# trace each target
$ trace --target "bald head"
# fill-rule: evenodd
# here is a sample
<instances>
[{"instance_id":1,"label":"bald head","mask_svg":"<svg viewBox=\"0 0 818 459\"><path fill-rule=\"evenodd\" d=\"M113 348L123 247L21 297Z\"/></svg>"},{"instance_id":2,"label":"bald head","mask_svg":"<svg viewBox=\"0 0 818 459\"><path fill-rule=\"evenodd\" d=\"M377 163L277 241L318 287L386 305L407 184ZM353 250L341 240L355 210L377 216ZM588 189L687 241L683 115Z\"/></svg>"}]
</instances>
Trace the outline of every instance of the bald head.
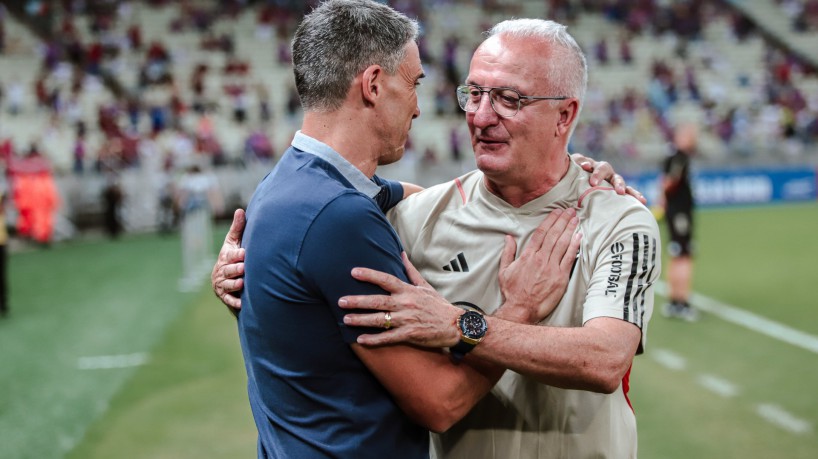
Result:
<instances>
[{"instance_id":1,"label":"bald head","mask_svg":"<svg viewBox=\"0 0 818 459\"><path fill-rule=\"evenodd\" d=\"M695 149L697 144L698 132L697 128L694 124L686 123L677 127L674 133L674 145L677 149L686 153L692 153Z\"/></svg>"}]
</instances>

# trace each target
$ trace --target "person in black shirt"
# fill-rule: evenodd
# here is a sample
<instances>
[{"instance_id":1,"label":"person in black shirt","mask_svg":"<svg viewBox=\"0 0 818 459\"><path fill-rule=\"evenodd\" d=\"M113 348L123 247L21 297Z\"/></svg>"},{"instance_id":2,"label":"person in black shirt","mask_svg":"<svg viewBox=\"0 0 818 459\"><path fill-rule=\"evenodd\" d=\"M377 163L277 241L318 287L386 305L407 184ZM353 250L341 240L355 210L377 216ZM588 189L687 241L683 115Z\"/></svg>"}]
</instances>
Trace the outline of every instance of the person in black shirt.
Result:
<instances>
[{"instance_id":1,"label":"person in black shirt","mask_svg":"<svg viewBox=\"0 0 818 459\"><path fill-rule=\"evenodd\" d=\"M695 153L697 137L696 127L688 124L677 127L674 136L675 153L665 159L663 166L662 189L663 205L670 235L668 250L670 257L667 274L670 302L663 307L664 316L679 318L694 322L698 317L698 313L689 303L689 298L693 267L692 255L693 249L692 241L694 201L690 180L690 159Z\"/></svg>"}]
</instances>

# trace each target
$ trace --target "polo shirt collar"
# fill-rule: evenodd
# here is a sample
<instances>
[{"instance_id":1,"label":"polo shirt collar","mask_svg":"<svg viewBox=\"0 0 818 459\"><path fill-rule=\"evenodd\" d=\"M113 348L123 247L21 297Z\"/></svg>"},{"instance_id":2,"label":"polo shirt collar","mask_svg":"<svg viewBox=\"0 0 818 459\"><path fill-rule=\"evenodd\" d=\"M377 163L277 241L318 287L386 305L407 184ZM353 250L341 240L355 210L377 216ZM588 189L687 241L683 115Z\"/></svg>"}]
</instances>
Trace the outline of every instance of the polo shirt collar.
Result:
<instances>
[{"instance_id":1,"label":"polo shirt collar","mask_svg":"<svg viewBox=\"0 0 818 459\"><path fill-rule=\"evenodd\" d=\"M334 166L353 186L357 190L373 199L381 191L381 187L375 183L362 172L329 146L322 142L316 139L304 134L299 130L295 135L292 142L292 146L306 153L312 154L320 158Z\"/></svg>"}]
</instances>

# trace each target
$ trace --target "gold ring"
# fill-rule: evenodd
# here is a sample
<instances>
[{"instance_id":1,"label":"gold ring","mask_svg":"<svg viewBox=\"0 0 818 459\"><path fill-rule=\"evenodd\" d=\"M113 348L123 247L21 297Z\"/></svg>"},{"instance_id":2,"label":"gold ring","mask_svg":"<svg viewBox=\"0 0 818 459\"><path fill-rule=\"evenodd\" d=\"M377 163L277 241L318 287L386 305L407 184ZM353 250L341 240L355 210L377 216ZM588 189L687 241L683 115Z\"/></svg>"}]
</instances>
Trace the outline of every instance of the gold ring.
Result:
<instances>
[{"instance_id":1,"label":"gold ring","mask_svg":"<svg viewBox=\"0 0 818 459\"><path fill-rule=\"evenodd\" d=\"M391 313L389 312L385 312L384 319L385 319L384 328L388 330L389 329L392 327L391 318Z\"/></svg>"}]
</instances>

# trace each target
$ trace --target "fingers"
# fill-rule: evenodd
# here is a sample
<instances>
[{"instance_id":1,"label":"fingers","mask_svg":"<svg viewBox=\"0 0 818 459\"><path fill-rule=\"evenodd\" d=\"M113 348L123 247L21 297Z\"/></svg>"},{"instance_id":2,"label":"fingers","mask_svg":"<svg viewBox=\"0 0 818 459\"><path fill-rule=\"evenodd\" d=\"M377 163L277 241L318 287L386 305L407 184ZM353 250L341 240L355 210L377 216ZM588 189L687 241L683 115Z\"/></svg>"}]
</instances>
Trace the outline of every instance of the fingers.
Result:
<instances>
[{"instance_id":1,"label":"fingers","mask_svg":"<svg viewBox=\"0 0 818 459\"><path fill-rule=\"evenodd\" d=\"M548 253L552 253L556 245L560 239L567 231L568 237L572 234L578 222L576 215L576 210L572 208L566 209L555 209L549 215L540 225L535 231L525 251L530 251ZM567 241L564 245L567 246Z\"/></svg>"},{"instance_id":2,"label":"fingers","mask_svg":"<svg viewBox=\"0 0 818 459\"><path fill-rule=\"evenodd\" d=\"M396 344L408 341L403 330L391 329L391 330L375 334L367 334L359 335L357 339L358 344L369 346L380 346L390 344Z\"/></svg>"},{"instance_id":3,"label":"fingers","mask_svg":"<svg viewBox=\"0 0 818 459\"><path fill-rule=\"evenodd\" d=\"M225 239L225 244L229 241L233 244L240 245L243 232L246 222L246 216L244 210L239 208L235 211L231 225Z\"/></svg>"},{"instance_id":4,"label":"fingers","mask_svg":"<svg viewBox=\"0 0 818 459\"><path fill-rule=\"evenodd\" d=\"M616 193L620 195L624 195L626 191L626 187L625 182L621 175L617 174L614 174L610 181L611 181Z\"/></svg>"},{"instance_id":5,"label":"fingers","mask_svg":"<svg viewBox=\"0 0 818 459\"><path fill-rule=\"evenodd\" d=\"M216 264L213 268L213 273L220 273L225 275L225 277L236 277L236 275L227 275L226 272L238 272L238 275L244 274L244 258L246 254L244 248L231 246L226 242L219 251L219 255L216 259Z\"/></svg>"},{"instance_id":6,"label":"fingers","mask_svg":"<svg viewBox=\"0 0 818 459\"><path fill-rule=\"evenodd\" d=\"M567 249L564 254L560 262L560 270L566 271L570 269L578 255L579 249L581 243L582 237L582 233L576 233L570 238L570 242Z\"/></svg>"},{"instance_id":7,"label":"fingers","mask_svg":"<svg viewBox=\"0 0 818 459\"><path fill-rule=\"evenodd\" d=\"M383 318L383 313L397 311L398 307L394 297L390 295L347 295L338 299L338 306L342 309L365 309L371 311L380 311ZM381 327L384 323L383 319L379 324L371 325L369 321L365 320L361 323L355 322L347 322L345 318L343 322L349 325L358 325L368 327ZM365 316L370 314L348 314L344 317L357 316ZM393 315L392 323L394 327L395 320Z\"/></svg>"},{"instance_id":8,"label":"fingers","mask_svg":"<svg viewBox=\"0 0 818 459\"><path fill-rule=\"evenodd\" d=\"M244 275L245 265L243 262L244 252L242 248L240 251L233 251L233 255L228 255L224 250L213 269L211 279L214 289L221 287L226 282L230 280L239 280ZM230 284L233 285L235 281Z\"/></svg>"},{"instance_id":9,"label":"fingers","mask_svg":"<svg viewBox=\"0 0 818 459\"><path fill-rule=\"evenodd\" d=\"M512 235L506 235L504 248L501 254L500 267L501 272L505 270L514 260L516 255L517 250L517 246L516 241Z\"/></svg>"},{"instance_id":10,"label":"fingers","mask_svg":"<svg viewBox=\"0 0 818 459\"><path fill-rule=\"evenodd\" d=\"M241 309L241 299L233 294L240 292L243 288L245 249L240 247L241 239L246 222L245 210L237 209L234 213L233 219L211 274L211 285L216 296L226 305L234 310Z\"/></svg>"},{"instance_id":11,"label":"fingers","mask_svg":"<svg viewBox=\"0 0 818 459\"><path fill-rule=\"evenodd\" d=\"M570 156L573 161L581 166L584 170L588 172L592 172L594 168L595 162L592 158L587 157L580 153L574 153L570 155Z\"/></svg>"},{"instance_id":12,"label":"fingers","mask_svg":"<svg viewBox=\"0 0 818 459\"><path fill-rule=\"evenodd\" d=\"M605 161L595 161L591 158L586 157L575 152L571 157L577 163L586 171L591 173L589 180L590 186L597 186L602 182L606 180L610 182L618 194L622 195L626 194L626 184L622 176L616 173L612 165ZM634 195L638 200L640 196Z\"/></svg>"},{"instance_id":13,"label":"fingers","mask_svg":"<svg viewBox=\"0 0 818 459\"><path fill-rule=\"evenodd\" d=\"M604 161L597 161L594 165L593 171L589 179L590 185L595 186L599 185L600 182L610 179L613 180L616 174L612 166L608 162Z\"/></svg>"},{"instance_id":14,"label":"fingers","mask_svg":"<svg viewBox=\"0 0 818 459\"><path fill-rule=\"evenodd\" d=\"M237 262L223 265L222 270L222 276L226 279L236 279L242 277L244 274L245 263L241 262Z\"/></svg>"},{"instance_id":15,"label":"fingers","mask_svg":"<svg viewBox=\"0 0 818 459\"><path fill-rule=\"evenodd\" d=\"M548 254L547 259L552 260L556 263L560 263L569 249L573 239L573 236L579 221L573 209L569 209L573 212L566 211L557 224L552 229L541 250L541 253Z\"/></svg>"},{"instance_id":16,"label":"fingers","mask_svg":"<svg viewBox=\"0 0 818 459\"><path fill-rule=\"evenodd\" d=\"M523 254L535 253L541 249L546 238L554 225L558 223L563 215L564 210L559 208L550 212L537 228L533 232L530 240L523 251Z\"/></svg>"},{"instance_id":17,"label":"fingers","mask_svg":"<svg viewBox=\"0 0 818 459\"><path fill-rule=\"evenodd\" d=\"M592 173L589 179L590 186L598 186L602 181L607 180L611 183L616 193L620 195L629 195L634 197L644 205L647 205L647 199L636 189L628 185L622 176L616 173L611 165L604 161L596 162L591 159L575 153L572 158L582 157L584 161L579 163L582 168L587 171Z\"/></svg>"},{"instance_id":18,"label":"fingers","mask_svg":"<svg viewBox=\"0 0 818 459\"><path fill-rule=\"evenodd\" d=\"M230 246L228 242L225 242L220 251L212 272L212 281L214 284L218 281L225 278L230 279L236 278L244 275L244 269L245 249L237 247Z\"/></svg>"},{"instance_id":19,"label":"fingers","mask_svg":"<svg viewBox=\"0 0 818 459\"><path fill-rule=\"evenodd\" d=\"M359 324L357 321L347 322L346 317L367 316L380 314L383 319L383 313L388 311L391 312L397 309L394 299L388 295L349 295L339 298L338 305L343 309L350 309L373 310L379 311L378 313L370 314L347 314L344 321L349 325L357 325L370 326L367 321ZM383 321L377 326L383 326Z\"/></svg>"},{"instance_id":20,"label":"fingers","mask_svg":"<svg viewBox=\"0 0 818 459\"><path fill-rule=\"evenodd\" d=\"M240 293L243 288L243 281L242 277L237 279L225 279L219 283L220 289L226 293Z\"/></svg>"},{"instance_id":21,"label":"fingers","mask_svg":"<svg viewBox=\"0 0 818 459\"><path fill-rule=\"evenodd\" d=\"M240 247L236 249L232 249L228 254L228 259L232 262L236 264L241 264L241 273L245 272L244 271L244 263L246 252L244 248Z\"/></svg>"},{"instance_id":22,"label":"fingers","mask_svg":"<svg viewBox=\"0 0 818 459\"><path fill-rule=\"evenodd\" d=\"M246 223L244 210L238 208L234 213L233 221L229 230L225 237L224 243L219 253L216 269L222 269L230 264L240 263L244 261L245 257L245 249L240 247L242 234ZM243 263L240 270L243 274ZM227 277L236 277L227 275Z\"/></svg>"},{"instance_id":23,"label":"fingers","mask_svg":"<svg viewBox=\"0 0 818 459\"><path fill-rule=\"evenodd\" d=\"M233 279L223 279L214 280L213 285L214 292L221 301L230 308L236 310L241 309L241 303L240 294L243 288L243 278Z\"/></svg>"},{"instance_id":24,"label":"fingers","mask_svg":"<svg viewBox=\"0 0 818 459\"><path fill-rule=\"evenodd\" d=\"M411 344L427 347L449 347L459 342L460 338L459 330L452 326L456 317L463 313L461 309L448 304L448 309L436 309L432 315L418 315L417 311L411 312L404 312L382 311L367 313L352 313L344 315L344 323L349 326L378 328L385 331L377 334L369 334L358 336L357 343L373 346L378 345L402 343Z\"/></svg>"},{"instance_id":25,"label":"fingers","mask_svg":"<svg viewBox=\"0 0 818 459\"><path fill-rule=\"evenodd\" d=\"M625 191L626 189L626 194L627 194L634 197L638 200L644 205L647 205L647 200L645 196L640 192L636 189L630 186L626 186Z\"/></svg>"},{"instance_id":26,"label":"fingers","mask_svg":"<svg viewBox=\"0 0 818 459\"><path fill-rule=\"evenodd\" d=\"M370 283L378 286L391 293L396 293L402 290L406 284L401 280L393 275L367 268L356 267L352 271L352 276L359 281Z\"/></svg>"},{"instance_id":27,"label":"fingers","mask_svg":"<svg viewBox=\"0 0 818 459\"><path fill-rule=\"evenodd\" d=\"M236 310L241 309L241 300L240 298L227 293L220 296L220 298L224 304L231 308Z\"/></svg>"},{"instance_id":28,"label":"fingers","mask_svg":"<svg viewBox=\"0 0 818 459\"><path fill-rule=\"evenodd\" d=\"M381 328L386 329L387 320L386 316L386 312L382 311L370 313L352 313L344 315L344 324L350 326L362 327ZM389 328L397 327L399 324L397 323L395 315L390 313Z\"/></svg>"},{"instance_id":29,"label":"fingers","mask_svg":"<svg viewBox=\"0 0 818 459\"><path fill-rule=\"evenodd\" d=\"M628 195L632 196L642 203L643 205L647 205L647 199L643 196L641 192L631 186L628 186L626 182L622 176L618 174L614 174L610 181L612 184L616 193L620 195Z\"/></svg>"},{"instance_id":30,"label":"fingers","mask_svg":"<svg viewBox=\"0 0 818 459\"><path fill-rule=\"evenodd\" d=\"M406 269L408 279L413 285L418 286L429 286L428 282L423 278L419 272L410 261L406 252L402 252L401 255L405 269Z\"/></svg>"}]
</instances>

